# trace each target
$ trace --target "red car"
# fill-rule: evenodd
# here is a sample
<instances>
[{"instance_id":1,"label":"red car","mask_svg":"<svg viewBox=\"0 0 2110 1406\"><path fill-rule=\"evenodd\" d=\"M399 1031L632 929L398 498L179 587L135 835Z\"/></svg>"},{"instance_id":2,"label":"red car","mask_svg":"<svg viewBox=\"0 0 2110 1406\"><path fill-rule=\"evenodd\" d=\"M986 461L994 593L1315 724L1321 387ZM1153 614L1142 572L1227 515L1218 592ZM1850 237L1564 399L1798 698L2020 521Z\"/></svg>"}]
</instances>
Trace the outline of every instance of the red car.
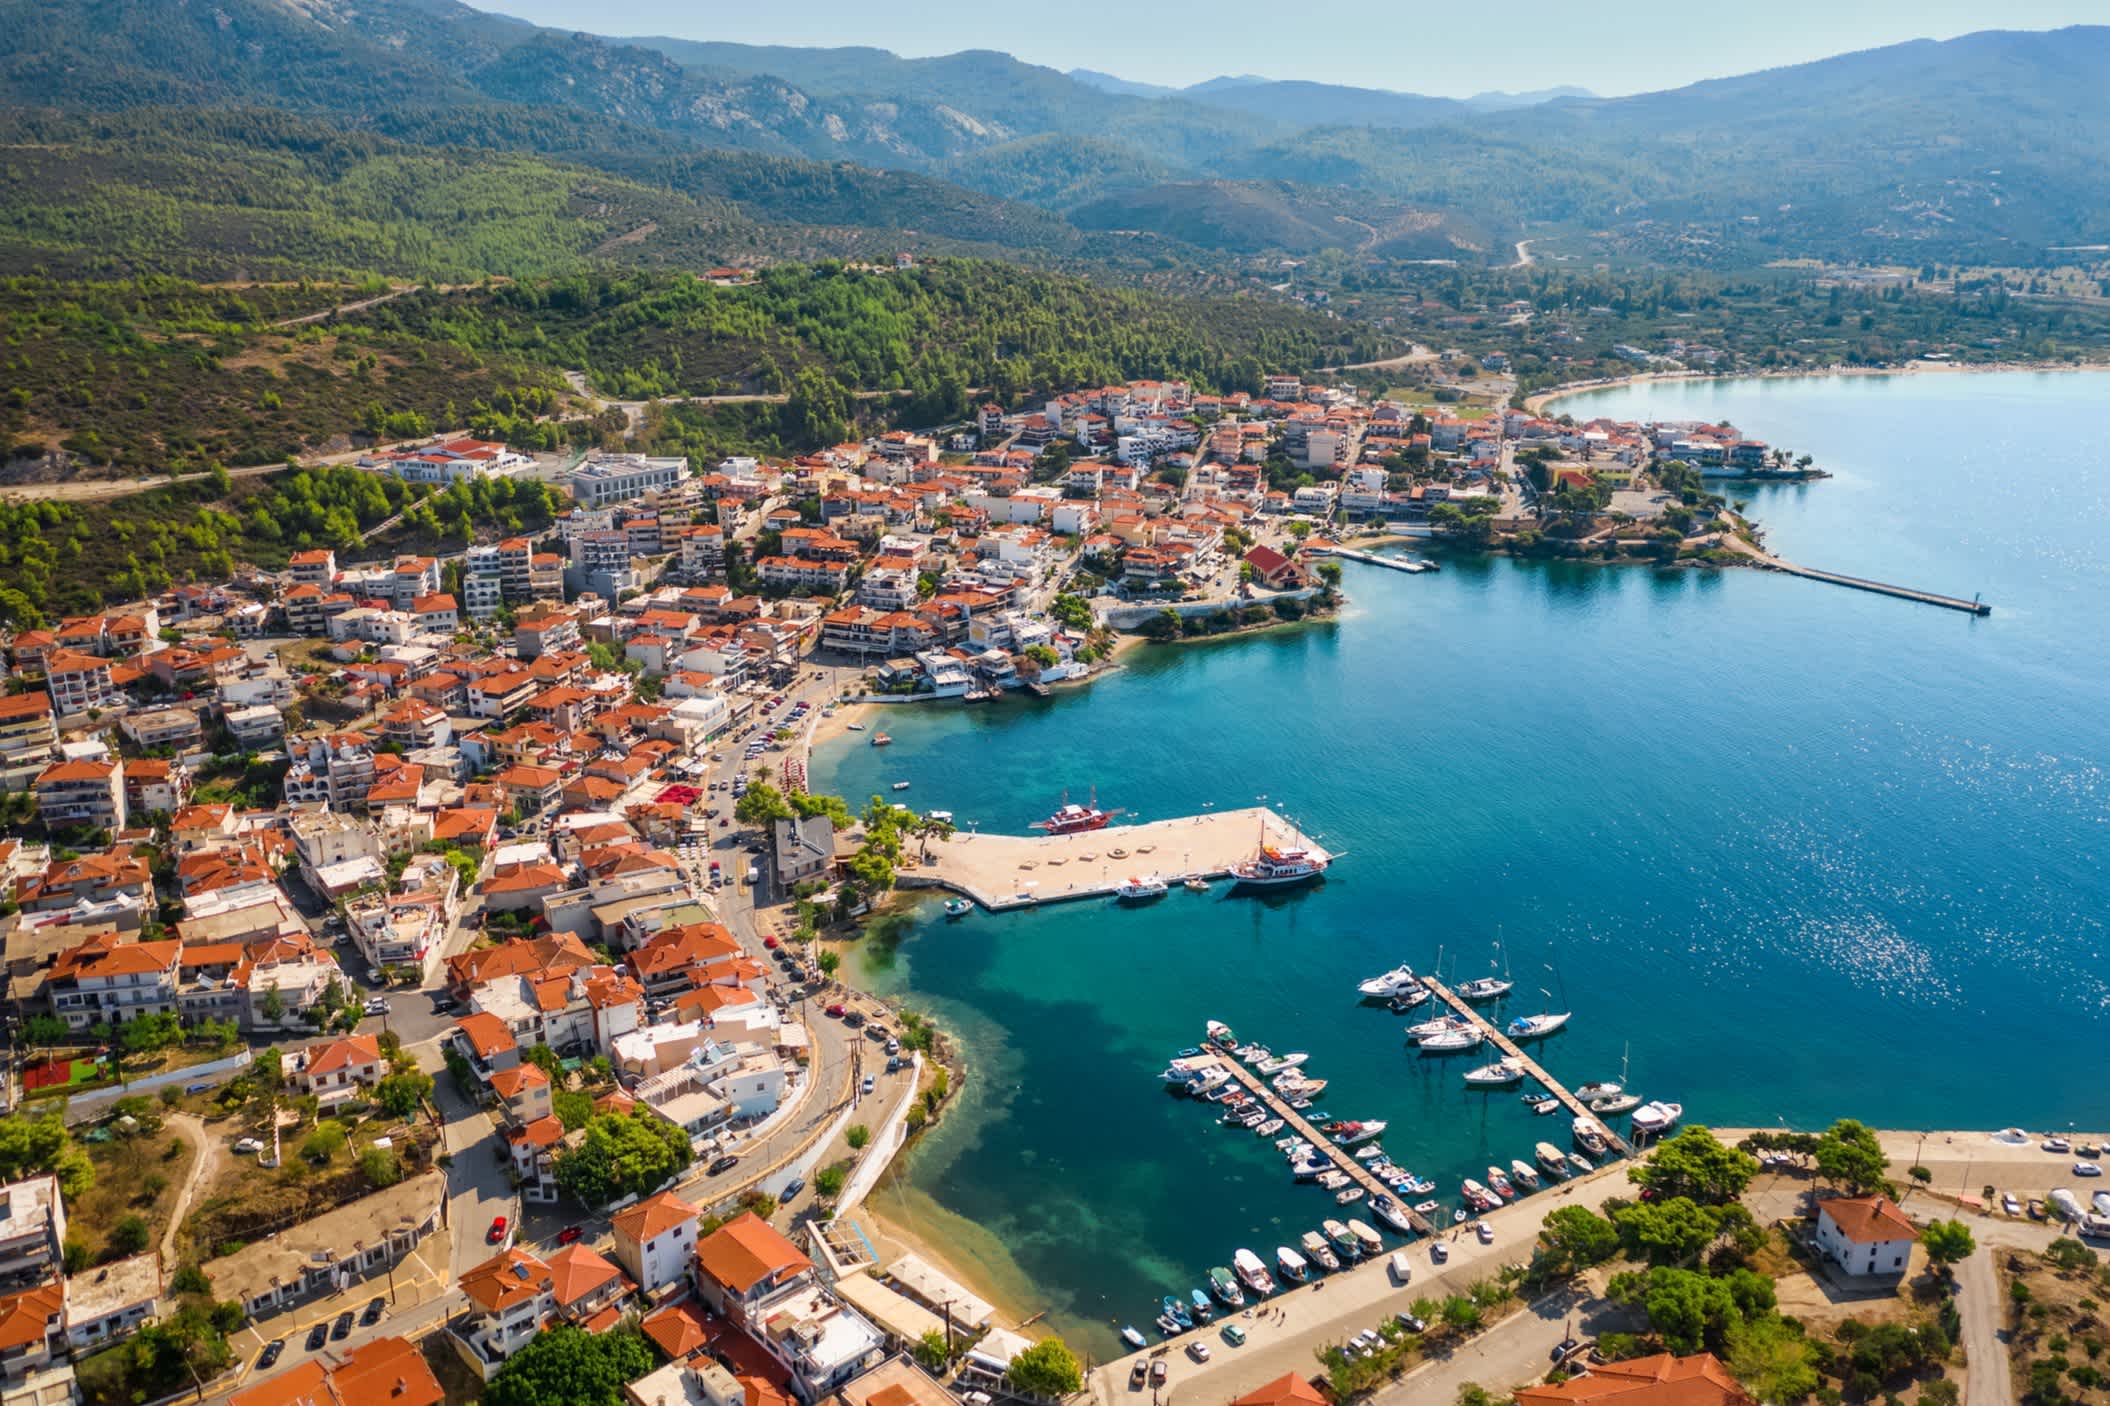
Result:
<instances>
[{"instance_id":1,"label":"red car","mask_svg":"<svg viewBox=\"0 0 2110 1406\"><path fill-rule=\"evenodd\" d=\"M778 939L773 935L763 938L763 944L767 950L775 950L779 945Z\"/></svg>"},{"instance_id":2,"label":"red car","mask_svg":"<svg viewBox=\"0 0 2110 1406\"><path fill-rule=\"evenodd\" d=\"M845 1006L841 1003L835 1003L830 1005L826 1009L826 1013L829 1017L838 1018L842 1017L845 1013Z\"/></svg>"},{"instance_id":3,"label":"red car","mask_svg":"<svg viewBox=\"0 0 2110 1406\"><path fill-rule=\"evenodd\" d=\"M487 1233L487 1243L496 1244L503 1240L506 1234L509 1222L507 1216L501 1215L494 1218Z\"/></svg>"},{"instance_id":4,"label":"red car","mask_svg":"<svg viewBox=\"0 0 2110 1406\"><path fill-rule=\"evenodd\" d=\"M576 1225L561 1228L556 1237L556 1241L560 1246L573 1244L583 1238L583 1228Z\"/></svg>"}]
</instances>

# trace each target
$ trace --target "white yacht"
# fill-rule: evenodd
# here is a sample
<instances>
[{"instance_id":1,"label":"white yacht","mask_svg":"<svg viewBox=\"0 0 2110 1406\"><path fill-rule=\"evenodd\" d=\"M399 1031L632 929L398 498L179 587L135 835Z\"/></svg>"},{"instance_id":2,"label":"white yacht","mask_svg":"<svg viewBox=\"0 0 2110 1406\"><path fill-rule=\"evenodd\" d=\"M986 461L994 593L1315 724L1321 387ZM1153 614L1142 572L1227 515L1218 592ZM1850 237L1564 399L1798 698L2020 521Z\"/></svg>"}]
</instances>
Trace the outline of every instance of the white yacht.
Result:
<instances>
[{"instance_id":1,"label":"white yacht","mask_svg":"<svg viewBox=\"0 0 2110 1406\"><path fill-rule=\"evenodd\" d=\"M1359 983L1358 990L1363 997L1371 999L1388 999L1417 985L1419 981L1409 966L1402 964L1390 971Z\"/></svg>"},{"instance_id":2,"label":"white yacht","mask_svg":"<svg viewBox=\"0 0 2110 1406\"><path fill-rule=\"evenodd\" d=\"M1404 1034L1409 1041L1418 1042L1436 1035L1474 1028L1473 1023L1458 1015L1446 1014L1405 1027Z\"/></svg>"},{"instance_id":3,"label":"white yacht","mask_svg":"<svg viewBox=\"0 0 2110 1406\"><path fill-rule=\"evenodd\" d=\"M1144 902L1164 896L1169 890L1168 882L1154 875L1129 878L1115 888L1114 895L1118 901L1126 903Z\"/></svg>"},{"instance_id":4,"label":"white yacht","mask_svg":"<svg viewBox=\"0 0 2110 1406\"><path fill-rule=\"evenodd\" d=\"M1513 989L1514 981L1492 976L1467 980L1456 988L1456 995L1469 1002L1478 1002L1498 999Z\"/></svg>"},{"instance_id":5,"label":"white yacht","mask_svg":"<svg viewBox=\"0 0 2110 1406\"><path fill-rule=\"evenodd\" d=\"M1476 1087L1506 1087L1519 1083L1524 1076L1525 1071L1521 1062L1513 1058L1506 1057L1493 1063L1466 1071L1463 1077L1466 1084Z\"/></svg>"},{"instance_id":6,"label":"white yacht","mask_svg":"<svg viewBox=\"0 0 2110 1406\"><path fill-rule=\"evenodd\" d=\"M1484 1042L1485 1034L1479 1027L1467 1024L1464 1029L1452 1030L1425 1037L1418 1043L1423 1052L1443 1053L1462 1052L1476 1049Z\"/></svg>"},{"instance_id":7,"label":"white yacht","mask_svg":"<svg viewBox=\"0 0 2110 1406\"><path fill-rule=\"evenodd\" d=\"M1571 1012L1561 1012L1522 1016L1510 1021L1504 1032L1513 1040L1525 1040L1543 1038L1563 1028L1571 1018Z\"/></svg>"},{"instance_id":8,"label":"white yacht","mask_svg":"<svg viewBox=\"0 0 2110 1406\"><path fill-rule=\"evenodd\" d=\"M1637 1132L1653 1135L1662 1133L1674 1126L1682 1116L1682 1104L1664 1101L1651 1101L1636 1109L1632 1115L1632 1123Z\"/></svg>"}]
</instances>

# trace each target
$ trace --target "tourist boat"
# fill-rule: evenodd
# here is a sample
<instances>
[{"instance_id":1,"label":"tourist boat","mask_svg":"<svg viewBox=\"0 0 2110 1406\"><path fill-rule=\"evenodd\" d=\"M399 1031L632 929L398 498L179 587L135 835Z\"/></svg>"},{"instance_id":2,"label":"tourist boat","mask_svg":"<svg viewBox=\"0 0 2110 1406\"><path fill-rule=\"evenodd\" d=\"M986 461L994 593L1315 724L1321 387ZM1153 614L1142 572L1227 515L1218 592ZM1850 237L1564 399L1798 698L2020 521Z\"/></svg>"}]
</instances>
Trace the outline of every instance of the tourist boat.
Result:
<instances>
[{"instance_id":1,"label":"tourist boat","mask_svg":"<svg viewBox=\"0 0 2110 1406\"><path fill-rule=\"evenodd\" d=\"M1603 1157L1608 1145L1606 1130L1592 1116L1578 1115L1571 1124L1572 1135L1576 1144L1592 1157Z\"/></svg>"},{"instance_id":2,"label":"tourist boat","mask_svg":"<svg viewBox=\"0 0 2110 1406\"><path fill-rule=\"evenodd\" d=\"M1062 803L1052 815L1041 821L1033 822L1028 828L1042 831L1051 836L1091 832L1103 829L1123 811L1119 809L1102 809L1096 806L1096 793L1094 789L1091 805L1078 805L1067 801L1067 791Z\"/></svg>"},{"instance_id":3,"label":"tourist boat","mask_svg":"<svg viewBox=\"0 0 2110 1406\"><path fill-rule=\"evenodd\" d=\"M1370 1207L1374 1214L1402 1235L1412 1235L1414 1227L1404 1207L1392 1197L1379 1195L1371 1198Z\"/></svg>"},{"instance_id":4,"label":"tourist boat","mask_svg":"<svg viewBox=\"0 0 2110 1406\"><path fill-rule=\"evenodd\" d=\"M1249 1250L1241 1248L1234 1253L1233 1268L1240 1281L1255 1295L1264 1296L1275 1291L1276 1285L1261 1260Z\"/></svg>"},{"instance_id":5,"label":"tourist boat","mask_svg":"<svg viewBox=\"0 0 2110 1406\"><path fill-rule=\"evenodd\" d=\"M1470 1002L1480 1002L1498 999L1513 989L1514 981L1490 976L1468 980L1455 988L1455 992L1460 998Z\"/></svg>"},{"instance_id":6,"label":"tourist boat","mask_svg":"<svg viewBox=\"0 0 2110 1406\"><path fill-rule=\"evenodd\" d=\"M1403 1014L1433 999L1431 991L1426 986L1416 986L1393 996L1387 1005L1394 1014Z\"/></svg>"},{"instance_id":7,"label":"tourist boat","mask_svg":"<svg viewBox=\"0 0 2110 1406\"><path fill-rule=\"evenodd\" d=\"M1204 893L1209 890L1209 885L1206 879L1197 875L1190 876L1184 880L1183 887L1191 892Z\"/></svg>"},{"instance_id":8,"label":"tourist boat","mask_svg":"<svg viewBox=\"0 0 2110 1406\"><path fill-rule=\"evenodd\" d=\"M1478 1211L1490 1210L1500 1206L1502 1200L1476 1179L1466 1178L1462 1183L1461 1191L1469 1208Z\"/></svg>"},{"instance_id":9,"label":"tourist boat","mask_svg":"<svg viewBox=\"0 0 2110 1406\"><path fill-rule=\"evenodd\" d=\"M1134 1349L1141 1350L1147 1347L1147 1340L1141 1332L1131 1324L1123 1327L1120 1331L1121 1339Z\"/></svg>"},{"instance_id":10,"label":"tourist boat","mask_svg":"<svg viewBox=\"0 0 2110 1406\"><path fill-rule=\"evenodd\" d=\"M1632 1122L1636 1132L1651 1135L1663 1133L1676 1124L1682 1116L1682 1105L1665 1101L1652 1101L1633 1111Z\"/></svg>"},{"instance_id":11,"label":"tourist boat","mask_svg":"<svg viewBox=\"0 0 2110 1406\"><path fill-rule=\"evenodd\" d=\"M1303 1233L1300 1243L1304 1257L1327 1271L1340 1269L1341 1261L1323 1235L1315 1230Z\"/></svg>"},{"instance_id":12,"label":"tourist boat","mask_svg":"<svg viewBox=\"0 0 2110 1406\"><path fill-rule=\"evenodd\" d=\"M944 911L948 917L958 918L972 911L973 905L965 900L956 898L948 901L944 904Z\"/></svg>"},{"instance_id":13,"label":"tourist boat","mask_svg":"<svg viewBox=\"0 0 2110 1406\"><path fill-rule=\"evenodd\" d=\"M1382 1252L1383 1242L1377 1231L1366 1223L1358 1219L1351 1219L1347 1222L1349 1231L1354 1235L1358 1245L1366 1256L1372 1256Z\"/></svg>"},{"instance_id":14,"label":"tourist boat","mask_svg":"<svg viewBox=\"0 0 2110 1406\"><path fill-rule=\"evenodd\" d=\"M1528 1162L1521 1158L1514 1158L1509 1166L1514 1181L1527 1189L1536 1189L1540 1184L1539 1172Z\"/></svg>"},{"instance_id":15,"label":"tourist boat","mask_svg":"<svg viewBox=\"0 0 2110 1406\"><path fill-rule=\"evenodd\" d=\"M1372 1140L1382 1135L1388 1125L1384 1120L1366 1121L1344 1120L1329 1124L1324 1129L1340 1147L1353 1147Z\"/></svg>"},{"instance_id":16,"label":"tourist boat","mask_svg":"<svg viewBox=\"0 0 2110 1406\"><path fill-rule=\"evenodd\" d=\"M1586 1105L1593 1113L1603 1116L1614 1116L1636 1109L1642 1102L1640 1096L1628 1093L1618 1093L1588 1100Z\"/></svg>"},{"instance_id":17,"label":"tourist boat","mask_svg":"<svg viewBox=\"0 0 2110 1406\"><path fill-rule=\"evenodd\" d=\"M1463 1077L1466 1085L1478 1087L1506 1087L1519 1083L1525 1072L1521 1062L1508 1056L1493 1063L1466 1071Z\"/></svg>"},{"instance_id":18,"label":"tourist boat","mask_svg":"<svg viewBox=\"0 0 2110 1406\"><path fill-rule=\"evenodd\" d=\"M1208 1288L1218 1301L1231 1308L1241 1307L1245 1302L1244 1293L1232 1271L1226 1267L1212 1267L1208 1273Z\"/></svg>"},{"instance_id":19,"label":"tourist boat","mask_svg":"<svg viewBox=\"0 0 2110 1406\"><path fill-rule=\"evenodd\" d=\"M1409 1042L1418 1042L1435 1035L1460 1030L1467 1030L1475 1028L1471 1022L1458 1015L1446 1014L1406 1027L1404 1033Z\"/></svg>"},{"instance_id":20,"label":"tourist boat","mask_svg":"<svg viewBox=\"0 0 2110 1406\"><path fill-rule=\"evenodd\" d=\"M1295 1250L1286 1246L1278 1246L1276 1253L1277 1270L1285 1280L1295 1283L1306 1283L1310 1276L1309 1263Z\"/></svg>"},{"instance_id":21,"label":"tourist boat","mask_svg":"<svg viewBox=\"0 0 2110 1406\"><path fill-rule=\"evenodd\" d=\"M1131 877L1115 888L1114 895L1118 901L1126 903L1144 902L1164 896L1169 890L1169 886L1163 879L1152 876Z\"/></svg>"},{"instance_id":22,"label":"tourist boat","mask_svg":"<svg viewBox=\"0 0 2110 1406\"><path fill-rule=\"evenodd\" d=\"M1258 889L1284 887L1309 882L1322 876L1332 861L1322 853L1298 847L1278 847L1267 843L1263 821L1261 842L1254 856L1230 867L1236 889Z\"/></svg>"},{"instance_id":23,"label":"tourist boat","mask_svg":"<svg viewBox=\"0 0 2110 1406\"><path fill-rule=\"evenodd\" d=\"M893 783L891 788L895 791L902 791L910 788L911 783L906 780L900 780Z\"/></svg>"},{"instance_id":24,"label":"tourist boat","mask_svg":"<svg viewBox=\"0 0 2110 1406\"><path fill-rule=\"evenodd\" d=\"M873 747L884 747L892 744L893 739L884 730L873 734L869 741L869 745Z\"/></svg>"},{"instance_id":25,"label":"tourist boat","mask_svg":"<svg viewBox=\"0 0 2110 1406\"><path fill-rule=\"evenodd\" d=\"M1535 1153L1539 1165L1548 1175L1557 1176L1565 1175L1568 1169L1567 1159L1563 1153L1548 1142L1542 1141L1536 1144Z\"/></svg>"},{"instance_id":26,"label":"tourist boat","mask_svg":"<svg viewBox=\"0 0 2110 1406\"><path fill-rule=\"evenodd\" d=\"M1359 1201L1366 1195L1365 1188L1351 1185L1335 1192L1335 1198L1338 1205L1347 1206Z\"/></svg>"},{"instance_id":27,"label":"tourist boat","mask_svg":"<svg viewBox=\"0 0 2110 1406\"><path fill-rule=\"evenodd\" d=\"M1542 1038L1556 1032L1565 1026L1571 1018L1571 1012L1545 1013L1519 1017L1509 1022L1504 1031L1514 1042Z\"/></svg>"},{"instance_id":28,"label":"tourist boat","mask_svg":"<svg viewBox=\"0 0 2110 1406\"><path fill-rule=\"evenodd\" d=\"M1451 1030L1424 1037L1419 1043L1420 1050L1425 1053L1453 1053L1470 1051L1478 1048L1485 1041L1485 1032L1476 1026L1466 1025L1464 1029Z\"/></svg>"},{"instance_id":29,"label":"tourist boat","mask_svg":"<svg viewBox=\"0 0 2110 1406\"><path fill-rule=\"evenodd\" d=\"M1272 1137L1280 1133L1285 1125L1285 1120L1279 1117L1270 1117L1256 1126L1253 1130L1260 1137Z\"/></svg>"},{"instance_id":30,"label":"tourist boat","mask_svg":"<svg viewBox=\"0 0 2110 1406\"><path fill-rule=\"evenodd\" d=\"M1358 991L1363 997L1371 999L1387 999L1417 985L1418 980L1409 966L1402 964L1384 974L1361 981L1358 986Z\"/></svg>"},{"instance_id":31,"label":"tourist boat","mask_svg":"<svg viewBox=\"0 0 2110 1406\"><path fill-rule=\"evenodd\" d=\"M1361 1241L1338 1219L1327 1219L1322 1222L1322 1228L1327 1238L1346 1259L1360 1258L1362 1253Z\"/></svg>"},{"instance_id":32,"label":"tourist boat","mask_svg":"<svg viewBox=\"0 0 2110 1406\"><path fill-rule=\"evenodd\" d=\"M1293 1069L1305 1063L1308 1059L1308 1053L1300 1051L1281 1056L1263 1059L1256 1065L1256 1071L1263 1076L1274 1076L1286 1070Z\"/></svg>"},{"instance_id":33,"label":"tourist boat","mask_svg":"<svg viewBox=\"0 0 2110 1406\"><path fill-rule=\"evenodd\" d=\"M1490 1165L1487 1169L1489 1186L1504 1201L1515 1200L1517 1193L1505 1171L1500 1166Z\"/></svg>"},{"instance_id":34,"label":"tourist boat","mask_svg":"<svg viewBox=\"0 0 2110 1406\"><path fill-rule=\"evenodd\" d=\"M1229 1026L1219 1021L1213 1019L1206 1021L1205 1028L1206 1039L1211 1043L1228 1050L1236 1047L1237 1043L1235 1036Z\"/></svg>"}]
</instances>

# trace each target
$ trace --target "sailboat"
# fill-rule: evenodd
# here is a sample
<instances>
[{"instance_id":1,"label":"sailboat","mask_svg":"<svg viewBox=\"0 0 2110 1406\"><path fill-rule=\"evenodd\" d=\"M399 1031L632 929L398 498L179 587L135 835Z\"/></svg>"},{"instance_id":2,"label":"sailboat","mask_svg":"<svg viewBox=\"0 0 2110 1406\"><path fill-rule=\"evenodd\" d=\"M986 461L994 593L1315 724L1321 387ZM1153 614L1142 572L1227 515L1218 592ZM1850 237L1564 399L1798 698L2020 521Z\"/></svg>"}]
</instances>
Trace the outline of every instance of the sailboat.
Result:
<instances>
[{"instance_id":1,"label":"sailboat","mask_svg":"<svg viewBox=\"0 0 2110 1406\"><path fill-rule=\"evenodd\" d=\"M1628 1059L1630 1051L1630 1041L1623 1045L1620 1078L1619 1082L1605 1081L1595 1081L1583 1084L1573 1091L1577 1098L1587 1104L1599 1099L1609 1099L1623 1095L1628 1077Z\"/></svg>"},{"instance_id":2,"label":"sailboat","mask_svg":"<svg viewBox=\"0 0 2110 1406\"><path fill-rule=\"evenodd\" d=\"M1456 988L1456 995L1469 1002L1496 1000L1513 990L1514 982L1510 977L1506 947L1498 941L1497 946L1503 949L1503 971L1500 977L1491 975L1466 981Z\"/></svg>"}]
</instances>

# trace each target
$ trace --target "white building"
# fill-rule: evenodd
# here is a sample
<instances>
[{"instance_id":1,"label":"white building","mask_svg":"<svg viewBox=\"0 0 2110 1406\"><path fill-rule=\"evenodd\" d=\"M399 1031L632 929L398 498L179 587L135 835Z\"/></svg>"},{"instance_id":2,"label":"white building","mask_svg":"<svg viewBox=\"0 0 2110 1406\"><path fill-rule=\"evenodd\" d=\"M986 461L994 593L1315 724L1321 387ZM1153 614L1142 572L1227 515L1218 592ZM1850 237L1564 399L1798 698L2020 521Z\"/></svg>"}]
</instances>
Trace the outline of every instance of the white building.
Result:
<instances>
[{"instance_id":1,"label":"white building","mask_svg":"<svg viewBox=\"0 0 2110 1406\"><path fill-rule=\"evenodd\" d=\"M614 1257L646 1295L687 1278L690 1257L696 1249L699 1209L670 1192L663 1192L617 1213L613 1219Z\"/></svg>"},{"instance_id":2,"label":"white building","mask_svg":"<svg viewBox=\"0 0 2110 1406\"><path fill-rule=\"evenodd\" d=\"M589 509L596 509L674 487L689 474L689 466L686 457L657 457L641 455L597 455L589 457L572 478L571 486L575 501Z\"/></svg>"},{"instance_id":3,"label":"white building","mask_svg":"<svg viewBox=\"0 0 2110 1406\"><path fill-rule=\"evenodd\" d=\"M1836 1197L1819 1202L1816 1238L1818 1249L1849 1275L1896 1277L1904 1275L1919 1228L1885 1195L1861 1197Z\"/></svg>"}]
</instances>

